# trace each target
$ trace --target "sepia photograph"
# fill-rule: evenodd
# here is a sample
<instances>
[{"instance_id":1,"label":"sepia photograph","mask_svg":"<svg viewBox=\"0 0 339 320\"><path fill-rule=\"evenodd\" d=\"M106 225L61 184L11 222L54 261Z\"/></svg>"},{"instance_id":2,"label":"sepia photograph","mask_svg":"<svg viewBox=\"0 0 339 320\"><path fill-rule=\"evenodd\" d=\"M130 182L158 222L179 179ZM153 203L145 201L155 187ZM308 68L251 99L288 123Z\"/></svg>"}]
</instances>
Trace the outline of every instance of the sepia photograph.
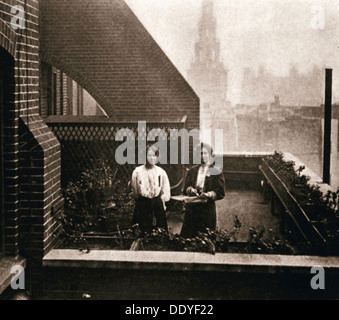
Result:
<instances>
[{"instance_id":1,"label":"sepia photograph","mask_svg":"<svg viewBox=\"0 0 339 320\"><path fill-rule=\"evenodd\" d=\"M0 0L0 190L0 300L114 300L121 316L217 315L224 300L339 300L339 0L11 0Z\"/></svg>"}]
</instances>

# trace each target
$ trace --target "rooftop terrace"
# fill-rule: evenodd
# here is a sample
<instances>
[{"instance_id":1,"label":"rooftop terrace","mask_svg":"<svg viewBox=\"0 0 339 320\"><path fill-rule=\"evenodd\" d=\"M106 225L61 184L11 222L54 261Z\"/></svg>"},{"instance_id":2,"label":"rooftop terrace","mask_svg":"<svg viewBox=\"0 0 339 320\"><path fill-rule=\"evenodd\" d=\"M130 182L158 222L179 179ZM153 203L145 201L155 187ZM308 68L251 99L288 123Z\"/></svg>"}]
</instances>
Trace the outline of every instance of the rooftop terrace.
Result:
<instances>
[{"instance_id":1,"label":"rooftop terrace","mask_svg":"<svg viewBox=\"0 0 339 320\"><path fill-rule=\"evenodd\" d=\"M246 242L248 238L249 229L263 227L267 230L270 230L270 234L273 238L275 236L281 238L280 229L280 218L276 215L272 215L270 202L266 200L261 192L253 190L230 190L226 192L225 198L216 202L217 212L217 229L231 231L234 226L234 219L236 215L242 225L237 236L237 241L242 242ZM174 233L180 233L184 216L182 213L175 212L175 213L169 215L168 221L170 230Z\"/></svg>"}]
</instances>

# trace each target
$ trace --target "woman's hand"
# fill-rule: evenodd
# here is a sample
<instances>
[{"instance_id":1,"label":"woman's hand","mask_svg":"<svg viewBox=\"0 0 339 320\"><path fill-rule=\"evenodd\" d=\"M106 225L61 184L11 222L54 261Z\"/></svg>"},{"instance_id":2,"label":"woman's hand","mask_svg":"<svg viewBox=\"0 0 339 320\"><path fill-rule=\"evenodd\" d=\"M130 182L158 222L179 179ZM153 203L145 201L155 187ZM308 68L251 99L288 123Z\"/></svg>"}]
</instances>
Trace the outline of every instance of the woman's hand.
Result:
<instances>
[{"instance_id":1,"label":"woman's hand","mask_svg":"<svg viewBox=\"0 0 339 320\"><path fill-rule=\"evenodd\" d=\"M162 193L161 198L163 205L164 210L166 211L167 208L165 203L166 201L165 202L165 197Z\"/></svg>"},{"instance_id":2,"label":"woman's hand","mask_svg":"<svg viewBox=\"0 0 339 320\"><path fill-rule=\"evenodd\" d=\"M192 187L188 187L186 192L188 192L186 193L190 196L197 196L198 194L198 193L197 189L196 189Z\"/></svg>"},{"instance_id":3,"label":"woman's hand","mask_svg":"<svg viewBox=\"0 0 339 320\"><path fill-rule=\"evenodd\" d=\"M207 199L211 198L210 195L210 193L205 193L207 192L203 193L199 196L201 199Z\"/></svg>"}]
</instances>

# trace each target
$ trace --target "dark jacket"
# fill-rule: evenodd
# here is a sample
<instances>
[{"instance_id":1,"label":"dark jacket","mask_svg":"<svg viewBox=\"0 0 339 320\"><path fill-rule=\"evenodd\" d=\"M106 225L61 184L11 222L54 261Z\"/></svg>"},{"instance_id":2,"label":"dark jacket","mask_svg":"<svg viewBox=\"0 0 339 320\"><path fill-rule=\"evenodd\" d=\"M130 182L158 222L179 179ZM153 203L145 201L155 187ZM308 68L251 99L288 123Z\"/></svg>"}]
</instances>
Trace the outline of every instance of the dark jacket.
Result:
<instances>
[{"instance_id":1,"label":"dark jacket","mask_svg":"<svg viewBox=\"0 0 339 320\"><path fill-rule=\"evenodd\" d=\"M216 200L224 199L225 193L225 182L224 177L220 169L212 165L208 170L206 176L203 191L204 192L214 191L216 194ZM196 188L196 183L199 169L201 165L196 165L190 169L187 175L185 182L184 194L187 195L187 188L191 186L191 187ZM216 173L218 174L211 174Z\"/></svg>"},{"instance_id":2,"label":"dark jacket","mask_svg":"<svg viewBox=\"0 0 339 320\"><path fill-rule=\"evenodd\" d=\"M216 229L216 210L215 201L224 198L225 194L225 181L222 172L213 166L208 169L205 180L203 192L207 192L214 191L216 195L216 199L210 199L205 203L187 203L186 207L184 223L181 232L181 236L188 238L195 237L200 232L205 232L207 228L214 230ZM196 188L196 182L200 165L198 165L191 168L187 175L185 182L184 194L187 194L187 188L190 187Z\"/></svg>"}]
</instances>

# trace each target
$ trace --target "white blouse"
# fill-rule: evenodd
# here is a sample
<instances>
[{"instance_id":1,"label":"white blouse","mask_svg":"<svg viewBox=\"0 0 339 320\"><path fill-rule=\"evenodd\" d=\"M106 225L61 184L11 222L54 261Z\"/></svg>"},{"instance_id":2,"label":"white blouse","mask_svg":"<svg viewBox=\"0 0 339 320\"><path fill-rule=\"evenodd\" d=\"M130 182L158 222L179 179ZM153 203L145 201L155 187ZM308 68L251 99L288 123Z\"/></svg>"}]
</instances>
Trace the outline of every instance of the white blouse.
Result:
<instances>
[{"instance_id":1,"label":"white blouse","mask_svg":"<svg viewBox=\"0 0 339 320\"><path fill-rule=\"evenodd\" d=\"M209 176L210 173L208 171L210 166L211 165L207 164L203 166L200 166L198 171L196 183L196 188L198 188L203 191L205 183L206 179L206 176ZM210 191L206 193L210 196L208 197L214 200L216 200L216 192L214 191ZM187 188L187 193L189 193L189 190L193 187L191 186Z\"/></svg>"},{"instance_id":2,"label":"white blouse","mask_svg":"<svg viewBox=\"0 0 339 320\"><path fill-rule=\"evenodd\" d=\"M161 168L155 165L152 169L148 169L143 165L138 167L133 171L131 183L132 190L135 195L139 195L143 197L150 198L155 198L161 194L161 199L165 202L169 201L171 196L170 191L170 185L168 177L166 172Z\"/></svg>"},{"instance_id":3,"label":"white blouse","mask_svg":"<svg viewBox=\"0 0 339 320\"><path fill-rule=\"evenodd\" d=\"M196 187L200 189L201 190L203 190L205 182L206 175L208 167L207 165L203 166L200 166L197 176Z\"/></svg>"}]
</instances>

